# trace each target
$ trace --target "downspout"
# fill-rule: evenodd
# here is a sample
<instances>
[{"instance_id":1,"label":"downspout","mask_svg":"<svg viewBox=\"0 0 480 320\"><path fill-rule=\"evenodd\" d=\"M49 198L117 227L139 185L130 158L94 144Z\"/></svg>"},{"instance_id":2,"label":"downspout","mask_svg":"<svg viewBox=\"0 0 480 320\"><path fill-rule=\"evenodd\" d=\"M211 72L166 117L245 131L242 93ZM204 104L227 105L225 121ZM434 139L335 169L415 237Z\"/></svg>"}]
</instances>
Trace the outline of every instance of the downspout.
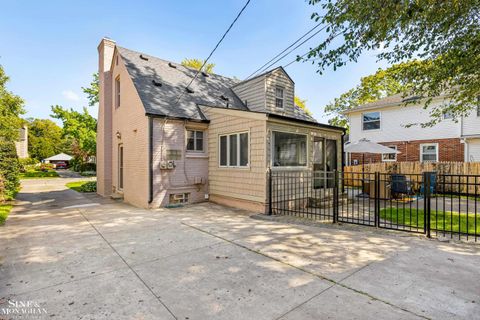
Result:
<instances>
[{"instance_id":1,"label":"downspout","mask_svg":"<svg viewBox=\"0 0 480 320\"><path fill-rule=\"evenodd\" d=\"M340 171L343 171L345 166L345 158L344 145L344 141L345 131L343 131L341 137L341 147L342 163L342 170Z\"/></svg>"},{"instance_id":2,"label":"downspout","mask_svg":"<svg viewBox=\"0 0 480 320\"><path fill-rule=\"evenodd\" d=\"M149 136L148 158L149 178L149 197L148 202L149 206L152 203L153 199L153 118L148 116L149 120L148 134Z\"/></svg>"}]
</instances>

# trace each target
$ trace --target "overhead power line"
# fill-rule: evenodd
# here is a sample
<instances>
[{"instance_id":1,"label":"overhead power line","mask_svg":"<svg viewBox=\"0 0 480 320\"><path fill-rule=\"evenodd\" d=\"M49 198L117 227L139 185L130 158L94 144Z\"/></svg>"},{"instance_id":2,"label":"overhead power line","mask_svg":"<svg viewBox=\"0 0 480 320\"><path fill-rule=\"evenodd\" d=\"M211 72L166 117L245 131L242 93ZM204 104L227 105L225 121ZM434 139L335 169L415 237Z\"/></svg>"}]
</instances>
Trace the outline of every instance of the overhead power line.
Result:
<instances>
[{"instance_id":1,"label":"overhead power line","mask_svg":"<svg viewBox=\"0 0 480 320\"><path fill-rule=\"evenodd\" d=\"M294 42L291 44L286 48L263 65L251 74L244 80L246 80L248 79L259 71L261 70L267 65L278 57L293 46L300 41L309 34L321 25L322 24L317 24Z\"/></svg>"},{"instance_id":2,"label":"overhead power line","mask_svg":"<svg viewBox=\"0 0 480 320\"><path fill-rule=\"evenodd\" d=\"M290 48L294 45L305 36L305 35L296 40L295 42L278 54L275 57L265 64L259 69L250 75L246 80L257 74L267 70L272 66L282 60L291 53L297 49L315 36L322 31L328 27L330 25L325 25L325 26L318 30L313 34L290 50L288 50ZM281 56L279 58L275 60L277 56ZM289 52L284 53L287 49L288 51ZM309 33L308 31L307 34ZM274 60L273 62L271 61Z\"/></svg>"},{"instance_id":3,"label":"overhead power line","mask_svg":"<svg viewBox=\"0 0 480 320\"><path fill-rule=\"evenodd\" d=\"M213 54L217 49L226 36L232 28L233 26L242 14L246 8L249 4L251 0L247 0L245 4L230 25L208 56L204 61L204 62L200 68L192 79L187 86L185 91L187 91L190 86L196 79L201 71ZM175 104L176 105L182 97L185 92L182 92L176 101Z\"/></svg>"}]
</instances>

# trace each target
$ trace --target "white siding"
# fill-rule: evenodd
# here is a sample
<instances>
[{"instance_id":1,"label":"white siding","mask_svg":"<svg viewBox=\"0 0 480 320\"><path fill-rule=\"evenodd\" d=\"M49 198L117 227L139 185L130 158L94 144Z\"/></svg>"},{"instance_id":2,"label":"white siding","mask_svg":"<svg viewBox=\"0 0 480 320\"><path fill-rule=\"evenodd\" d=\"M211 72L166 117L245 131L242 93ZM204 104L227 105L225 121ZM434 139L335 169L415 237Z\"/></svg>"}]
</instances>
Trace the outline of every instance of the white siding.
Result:
<instances>
[{"instance_id":1,"label":"white siding","mask_svg":"<svg viewBox=\"0 0 480 320\"><path fill-rule=\"evenodd\" d=\"M421 105L409 106L388 107L355 112L349 115L350 121L350 141L356 141L362 138L366 138L375 142L403 141L454 138L460 137L461 131L460 122L456 123L452 120L444 120L433 127L423 128L419 125L406 128L406 125L414 123L423 123L428 122L430 118L428 110L424 110ZM370 130L364 131L362 128L362 113L367 112L373 112L378 110L381 114L381 128L378 130Z\"/></svg>"},{"instance_id":2,"label":"white siding","mask_svg":"<svg viewBox=\"0 0 480 320\"><path fill-rule=\"evenodd\" d=\"M470 162L480 162L480 138L478 139L468 139L466 144L465 161Z\"/></svg>"},{"instance_id":3,"label":"white siding","mask_svg":"<svg viewBox=\"0 0 480 320\"><path fill-rule=\"evenodd\" d=\"M250 110L255 111L261 112L265 112L265 94L266 96L265 87L265 76L260 76L262 77L255 78L249 81L240 83L232 88L235 93L243 102L247 101L247 105Z\"/></svg>"},{"instance_id":4,"label":"white siding","mask_svg":"<svg viewBox=\"0 0 480 320\"><path fill-rule=\"evenodd\" d=\"M476 109L471 112L469 116L464 118L463 121L463 131L462 135L465 136L480 135L480 117L477 116L477 111Z\"/></svg>"}]
</instances>

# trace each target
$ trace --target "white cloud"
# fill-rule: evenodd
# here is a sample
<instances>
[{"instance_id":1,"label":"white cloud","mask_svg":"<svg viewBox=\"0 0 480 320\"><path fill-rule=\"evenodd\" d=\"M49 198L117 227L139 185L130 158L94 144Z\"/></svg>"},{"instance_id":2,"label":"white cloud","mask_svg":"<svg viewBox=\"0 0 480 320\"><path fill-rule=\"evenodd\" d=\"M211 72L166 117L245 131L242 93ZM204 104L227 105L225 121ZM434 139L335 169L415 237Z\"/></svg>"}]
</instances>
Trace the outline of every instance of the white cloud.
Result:
<instances>
[{"instance_id":1,"label":"white cloud","mask_svg":"<svg viewBox=\"0 0 480 320\"><path fill-rule=\"evenodd\" d=\"M62 95L68 100L75 101L79 101L80 99L80 98L74 91L70 90L64 90L63 92L62 90Z\"/></svg>"}]
</instances>

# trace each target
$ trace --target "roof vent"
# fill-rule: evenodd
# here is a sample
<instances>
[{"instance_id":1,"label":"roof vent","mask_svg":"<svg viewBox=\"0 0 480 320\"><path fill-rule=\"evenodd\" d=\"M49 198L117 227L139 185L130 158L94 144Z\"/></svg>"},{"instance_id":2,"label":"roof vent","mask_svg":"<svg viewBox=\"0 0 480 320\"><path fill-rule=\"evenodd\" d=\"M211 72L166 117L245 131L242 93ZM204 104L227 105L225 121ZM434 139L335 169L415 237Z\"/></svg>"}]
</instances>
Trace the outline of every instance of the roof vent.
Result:
<instances>
[{"instance_id":1,"label":"roof vent","mask_svg":"<svg viewBox=\"0 0 480 320\"><path fill-rule=\"evenodd\" d=\"M162 83L157 81L154 79L153 78L152 82L155 86L160 87L162 86Z\"/></svg>"},{"instance_id":2,"label":"roof vent","mask_svg":"<svg viewBox=\"0 0 480 320\"><path fill-rule=\"evenodd\" d=\"M204 77L209 77L209 74L207 72L203 71L201 72Z\"/></svg>"},{"instance_id":3,"label":"roof vent","mask_svg":"<svg viewBox=\"0 0 480 320\"><path fill-rule=\"evenodd\" d=\"M190 93L194 93L194 90L190 89L192 88L187 87L186 90L186 92L192 94Z\"/></svg>"},{"instance_id":4,"label":"roof vent","mask_svg":"<svg viewBox=\"0 0 480 320\"><path fill-rule=\"evenodd\" d=\"M224 95L222 95L219 97L223 100L228 102L229 100L229 98Z\"/></svg>"},{"instance_id":5,"label":"roof vent","mask_svg":"<svg viewBox=\"0 0 480 320\"><path fill-rule=\"evenodd\" d=\"M147 57L142 54L140 54L140 58L143 60L148 61L149 60L148 57Z\"/></svg>"},{"instance_id":6,"label":"roof vent","mask_svg":"<svg viewBox=\"0 0 480 320\"><path fill-rule=\"evenodd\" d=\"M170 62L168 64L169 67L177 69L176 68L178 67Z\"/></svg>"}]
</instances>

